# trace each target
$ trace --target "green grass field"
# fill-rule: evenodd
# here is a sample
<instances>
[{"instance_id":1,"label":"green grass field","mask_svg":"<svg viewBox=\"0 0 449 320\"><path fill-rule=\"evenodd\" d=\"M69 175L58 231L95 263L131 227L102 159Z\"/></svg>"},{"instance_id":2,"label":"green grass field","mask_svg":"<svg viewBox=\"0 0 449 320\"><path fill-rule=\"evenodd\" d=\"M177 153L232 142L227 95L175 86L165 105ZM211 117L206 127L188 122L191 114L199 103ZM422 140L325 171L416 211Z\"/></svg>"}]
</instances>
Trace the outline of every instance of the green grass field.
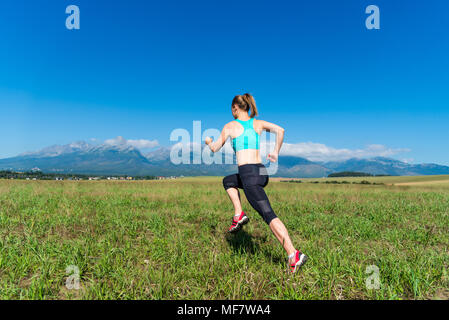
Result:
<instances>
[{"instance_id":1,"label":"green grass field","mask_svg":"<svg viewBox=\"0 0 449 320\"><path fill-rule=\"evenodd\" d=\"M0 180L0 299L449 299L448 255L449 233L449 176L415 177L339 178L348 181L375 180L386 185L375 185L307 183L324 179L304 179L302 183L286 183L273 180L266 188L274 209L286 225L295 244L311 258L301 271L293 276L287 273L286 256L281 246L243 196L244 208L251 220L240 233L234 236L226 234L234 211L222 187L220 178L188 178L166 181L121 182L91 181L36 181ZM80 272L80 290L66 288L67 266L76 266ZM379 267L380 289L368 289L366 268L371 265Z\"/></svg>"}]
</instances>

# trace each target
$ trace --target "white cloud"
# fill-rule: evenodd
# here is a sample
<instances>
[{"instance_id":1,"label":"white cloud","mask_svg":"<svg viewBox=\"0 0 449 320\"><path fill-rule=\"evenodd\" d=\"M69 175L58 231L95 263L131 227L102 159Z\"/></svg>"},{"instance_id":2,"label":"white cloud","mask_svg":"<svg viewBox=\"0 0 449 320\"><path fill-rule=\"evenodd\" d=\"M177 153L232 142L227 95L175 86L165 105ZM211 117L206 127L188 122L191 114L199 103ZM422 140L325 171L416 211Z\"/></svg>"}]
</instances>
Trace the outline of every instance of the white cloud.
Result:
<instances>
[{"instance_id":1,"label":"white cloud","mask_svg":"<svg viewBox=\"0 0 449 320\"><path fill-rule=\"evenodd\" d=\"M297 144L284 143L281 150L281 155L303 157L312 161L337 161L346 160L352 158L368 158L381 156L382 157L390 157L394 155L411 151L410 149L404 148L390 148L383 145L375 144L369 145L362 149L349 149L345 148L339 149L327 146L325 144L308 142L295 143ZM270 151L274 145L273 143L268 143L267 147L271 146Z\"/></svg>"},{"instance_id":2,"label":"white cloud","mask_svg":"<svg viewBox=\"0 0 449 320\"><path fill-rule=\"evenodd\" d=\"M144 140L146 139L132 140L133 139L128 140L120 136L117 137L113 139L109 139L105 141L105 144L117 146L132 146L138 149L146 149L153 148L159 146L159 144L157 140Z\"/></svg>"},{"instance_id":3,"label":"white cloud","mask_svg":"<svg viewBox=\"0 0 449 320\"><path fill-rule=\"evenodd\" d=\"M401 161L408 164L413 164L414 160L414 158L403 158L405 159L400 159L400 161Z\"/></svg>"},{"instance_id":4,"label":"white cloud","mask_svg":"<svg viewBox=\"0 0 449 320\"><path fill-rule=\"evenodd\" d=\"M131 145L139 149L143 149L152 148L159 146L159 144L157 140L150 140L140 139L138 140L127 140L129 145Z\"/></svg>"}]
</instances>

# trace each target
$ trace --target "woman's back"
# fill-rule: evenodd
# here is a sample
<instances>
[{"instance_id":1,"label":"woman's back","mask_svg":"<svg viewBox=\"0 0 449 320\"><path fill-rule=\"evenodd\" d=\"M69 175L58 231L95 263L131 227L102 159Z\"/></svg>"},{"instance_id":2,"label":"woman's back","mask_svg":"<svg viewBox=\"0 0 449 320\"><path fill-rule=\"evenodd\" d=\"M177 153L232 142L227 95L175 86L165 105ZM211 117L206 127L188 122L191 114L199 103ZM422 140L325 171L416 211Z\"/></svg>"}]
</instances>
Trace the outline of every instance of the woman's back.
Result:
<instances>
[{"instance_id":1,"label":"woman's back","mask_svg":"<svg viewBox=\"0 0 449 320\"><path fill-rule=\"evenodd\" d=\"M228 124L231 130L230 134L232 147L236 153L237 163L240 166L246 164L254 164L261 163L260 148L260 136L262 132L262 128L258 125L258 121L253 118L249 118L248 120L243 120L237 119Z\"/></svg>"}]
</instances>

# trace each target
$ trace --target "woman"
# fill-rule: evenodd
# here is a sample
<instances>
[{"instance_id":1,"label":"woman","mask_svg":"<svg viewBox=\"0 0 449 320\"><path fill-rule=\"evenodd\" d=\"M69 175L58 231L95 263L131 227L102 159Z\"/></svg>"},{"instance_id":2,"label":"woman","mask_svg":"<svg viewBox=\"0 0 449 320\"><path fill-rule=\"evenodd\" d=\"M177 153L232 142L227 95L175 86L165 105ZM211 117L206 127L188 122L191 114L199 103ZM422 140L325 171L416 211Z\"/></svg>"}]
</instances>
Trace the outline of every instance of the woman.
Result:
<instances>
[{"instance_id":1,"label":"woman","mask_svg":"<svg viewBox=\"0 0 449 320\"><path fill-rule=\"evenodd\" d=\"M284 129L274 124L265 121L253 119L258 114L254 98L249 94L235 96L232 102L232 114L235 120L230 122L225 125L218 140L214 142L208 136L205 141L213 153L219 151L230 136L232 140L232 145L236 155L238 166L238 174L228 176L223 179L223 185L235 209L235 214L229 232L236 233L249 221L241 206L239 188L243 190L250 204L262 217L286 251L289 258L290 271L294 274L307 260L307 256L295 249L284 225L272 209L264 188L268 184L269 178L265 166L261 163L260 148L260 136L263 130L277 134L274 151L266 157L272 162L276 162L283 142Z\"/></svg>"}]
</instances>

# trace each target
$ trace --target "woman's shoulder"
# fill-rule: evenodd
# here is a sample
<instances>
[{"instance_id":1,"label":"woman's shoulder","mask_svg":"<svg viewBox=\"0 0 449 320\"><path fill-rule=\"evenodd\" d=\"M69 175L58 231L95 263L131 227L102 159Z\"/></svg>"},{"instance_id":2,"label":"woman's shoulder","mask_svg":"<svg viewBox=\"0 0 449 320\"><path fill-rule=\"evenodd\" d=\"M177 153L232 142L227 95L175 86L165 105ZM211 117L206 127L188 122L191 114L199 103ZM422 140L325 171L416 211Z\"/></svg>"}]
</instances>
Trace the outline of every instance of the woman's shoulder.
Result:
<instances>
[{"instance_id":1,"label":"woman's shoulder","mask_svg":"<svg viewBox=\"0 0 449 320\"><path fill-rule=\"evenodd\" d=\"M254 117L254 123L253 121L254 126L261 127L263 127L266 122L266 121L259 119L255 119Z\"/></svg>"},{"instance_id":2,"label":"woman's shoulder","mask_svg":"<svg viewBox=\"0 0 449 320\"><path fill-rule=\"evenodd\" d=\"M223 130L226 130L231 133L232 136L237 129L238 131L239 125L239 123L237 121L233 120L225 124Z\"/></svg>"},{"instance_id":3,"label":"woman's shoulder","mask_svg":"<svg viewBox=\"0 0 449 320\"><path fill-rule=\"evenodd\" d=\"M225 124L225 127L229 128L233 127L237 124L239 123L235 120L233 120Z\"/></svg>"}]
</instances>

